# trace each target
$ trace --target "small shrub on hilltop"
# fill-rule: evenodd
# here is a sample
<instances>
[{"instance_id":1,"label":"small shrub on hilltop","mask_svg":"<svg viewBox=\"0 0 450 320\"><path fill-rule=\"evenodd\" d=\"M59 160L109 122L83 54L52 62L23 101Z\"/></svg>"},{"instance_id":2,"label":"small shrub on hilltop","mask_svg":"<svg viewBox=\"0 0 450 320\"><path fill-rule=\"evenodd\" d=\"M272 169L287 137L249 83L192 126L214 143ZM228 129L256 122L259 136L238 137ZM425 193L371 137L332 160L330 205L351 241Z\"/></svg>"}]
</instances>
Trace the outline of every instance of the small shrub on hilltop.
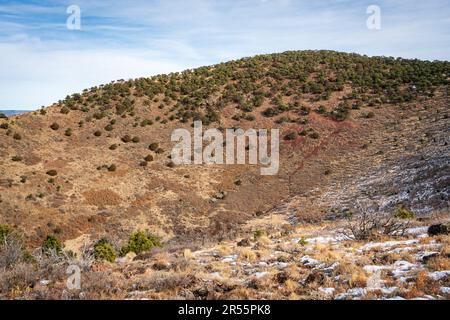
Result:
<instances>
[{"instance_id":1,"label":"small shrub on hilltop","mask_svg":"<svg viewBox=\"0 0 450 320\"><path fill-rule=\"evenodd\" d=\"M46 172L47 175L52 176L57 176L57 171L55 170L50 170Z\"/></svg>"},{"instance_id":2,"label":"small shrub on hilltop","mask_svg":"<svg viewBox=\"0 0 450 320\"><path fill-rule=\"evenodd\" d=\"M59 129L59 124L55 122L51 124L50 127L51 129L55 131Z\"/></svg>"},{"instance_id":3,"label":"small shrub on hilltop","mask_svg":"<svg viewBox=\"0 0 450 320\"><path fill-rule=\"evenodd\" d=\"M115 164L111 164L108 168L108 171L113 172L115 172L117 168Z\"/></svg>"},{"instance_id":4,"label":"small shrub on hilltop","mask_svg":"<svg viewBox=\"0 0 450 320\"><path fill-rule=\"evenodd\" d=\"M69 137L72 135L72 130L73 129L69 128L65 130L65 135Z\"/></svg>"},{"instance_id":5,"label":"small shrub on hilltop","mask_svg":"<svg viewBox=\"0 0 450 320\"><path fill-rule=\"evenodd\" d=\"M106 125L104 129L106 130L104 131L112 131L114 129L112 125L111 124L107 124L109 125Z\"/></svg>"},{"instance_id":6,"label":"small shrub on hilltop","mask_svg":"<svg viewBox=\"0 0 450 320\"><path fill-rule=\"evenodd\" d=\"M140 138L135 136L135 137L132 138L132 142L135 143L139 143L140 142Z\"/></svg>"},{"instance_id":7,"label":"small shrub on hilltop","mask_svg":"<svg viewBox=\"0 0 450 320\"><path fill-rule=\"evenodd\" d=\"M127 143L131 142L131 137L128 135L124 135L126 136L123 136L121 140L125 143Z\"/></svg>"},{"instance_id":8,"label":"small shrub on hilltop","mask_svg":"<svg viewBox=\"0 0 450 320\"><path fill-rule=\"evenodd\" d=\"M159 144L157 143L152 143L149 145L149 149L152 151L156 151L159 147Z\"/></svg>"},{"instance_id":9,"label":"small shrub on hilltop","mask_svg":"<svg viewBox=\"0 0 450 320\"><path fill-rule=\"evenodd\" d=\"M133 233L130 237L127 245L121 248L120 255L123 256L130 252L134 252L134 253L138 254L142 252L148 251L155 247L160 247L161 245L159 238L141 231L138 231Z\"/></svg>"},{"instance_id":10,"label":"small shrub on hilltop","mask_svg":"<svg viewBox=\"0 0 450 320\"><path fill-rule=\"evenodd\" d=\"M0 124L0 129L5 129L5 130L9 128L9 124L7 123L4 123Z\"/></svg>"},{"instance_id":11,"label":"small shrub on hilltop","mask_svg":"<svg viewBox=\"0 0 450 320\"><path fill-rule=\"evenodd\" d=\"M22 157L17 155L15 156L14 156L10 159L14 162L18 162L22 161Z\"/></svg>"},{"instance_id":12,"label":"small shrub on hilltop","mask_svg":"<svg viewBox=\"0 0 450 320\"><path fill-rule=\"evenodd\" d=\"M13 139L17 140L21 140L22 138L22 137L19 133L15 133L13 136Z\"/></svg>"},{"instance_id":13,"label":"small shrub on hilltop","mask_svg":"<svg viewBox=\"0 0 450 320\"><path fill-rule=\"evenodd\" d=\"M154 160L153 156L152 155L148 155L143 159L147 162L150 162Z\"/></svg>"},{"instance_id":14,"label":"small shrub on hilltop","mask_svg":"<svg viewBox=\"0 0 450 320\"><path fill-rule=\"evenodd\" d=\"M113 144L108 148L111 150L116 150L118 146L116 145L118 144Z\"/></svg>"},{"instance_id":15,"label":"small shrub on hilltop","mask_svg":"<svg viewBox=\"0 0 450 320\"><path fill-rule=\"evenodd\" d=\"M111 243L106 239L100 239L94 246L94 255L96 260L112 262L114 262L117 256L116 252L113 247Z\"/></svg>"},{"instance_id":16,"label":"small shrub on hilltop","mask_svg":"<svg viewBox=\"0 0 450 320\"><path fill-rule=\"evenodd\" d=\"M98 130L94 132L94 136L99 137L102 135L101 131Z\"/></svg>"},{"instance_id":17,"label":"small shrub on hilltop","mask_svg":"<svg viewBox=\"0 0 450 320\"><path fill-rule=\"evenodd\" d=\"M62 253L62 245L60 241L53 235L48 235L44 241L41 248L43 253L49 255L53 253L60 254Z\"/></svg>"}]
</instances>

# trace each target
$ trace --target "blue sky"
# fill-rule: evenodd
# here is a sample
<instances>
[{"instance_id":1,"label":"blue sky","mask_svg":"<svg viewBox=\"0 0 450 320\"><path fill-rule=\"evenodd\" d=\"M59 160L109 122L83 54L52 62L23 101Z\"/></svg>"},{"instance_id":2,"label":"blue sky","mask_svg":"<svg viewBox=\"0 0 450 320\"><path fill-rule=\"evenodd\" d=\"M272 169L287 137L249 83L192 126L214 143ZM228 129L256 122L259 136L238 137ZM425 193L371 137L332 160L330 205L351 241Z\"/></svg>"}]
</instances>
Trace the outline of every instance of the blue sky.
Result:
<instances>
[{"instance_id":1,"label":"blue sky","mask_svg":"<svg viewBox=\"0 0 450 320\"><path fill-rule=\"evenodd\" d=\"M130 0L77 1L73 0L10 1L0 0L0 109L35 109L42 105L46 106L70 94L92 86L118 79L125 79L176 71L256 54L309 49L328 49L372 55L400 56L410 58L450 60L450 0L415 1L405 0L356 1L350 0L163 0L156 1ZM71 5L78 5L81 10L81 30L70 30L65 26L68 15L65 10ZM381 10L381 30L369 30L365 24L369 15L366 11L369 5L378 5Z\"/></svg>"}]
</instances>

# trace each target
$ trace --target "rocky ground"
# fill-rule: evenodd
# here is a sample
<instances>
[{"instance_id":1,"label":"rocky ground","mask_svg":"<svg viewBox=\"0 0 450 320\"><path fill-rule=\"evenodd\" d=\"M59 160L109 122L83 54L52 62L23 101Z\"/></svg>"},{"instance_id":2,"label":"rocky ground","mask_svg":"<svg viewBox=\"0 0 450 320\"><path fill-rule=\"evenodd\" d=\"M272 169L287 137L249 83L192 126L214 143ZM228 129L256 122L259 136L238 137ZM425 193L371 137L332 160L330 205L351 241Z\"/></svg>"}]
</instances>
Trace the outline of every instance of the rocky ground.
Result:
<instances>
[{"instance_id":1,"label":"rocky ground","mask_svg":"<svg viewBox=\"0 0 450 320\"><path fill-rule=\"evenodd\" d=\"M208 244L204 246L167 246L137 255L129 254L111 263L101 263L86 259L70 259L58 262L53 261L46 273L41 273L34 284L25 290L10 291L9 297L21 298L118 299L323 299L450 299L450 235L431 235L427 233L429 225L438 222L448 222L448 216L431 218L424 221L414 221L402 236L380 236L373 240L358 241L347 238L341 232L346 226L345 222L322 223L318 225L294 224L287 214L273 213L266 216L255 219L243 226L243 236L233 241L229 240L216 244ZM72 263L82 267L81 290L67 290L65 269ZM3 274L5 280L12 276Z\"/></svg>"}]
</instances>

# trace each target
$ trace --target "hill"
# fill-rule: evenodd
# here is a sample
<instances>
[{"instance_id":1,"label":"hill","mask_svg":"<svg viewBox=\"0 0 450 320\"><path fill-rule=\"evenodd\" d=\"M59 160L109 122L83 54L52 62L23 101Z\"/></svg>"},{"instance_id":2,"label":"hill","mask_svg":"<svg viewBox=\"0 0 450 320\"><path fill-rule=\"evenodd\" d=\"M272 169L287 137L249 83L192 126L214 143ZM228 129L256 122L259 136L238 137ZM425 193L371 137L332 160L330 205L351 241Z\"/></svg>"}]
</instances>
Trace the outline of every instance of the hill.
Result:
<instances>
[{"instance_id":1,"label":"hill","mask_svg":"<svg viewBox=\"0 0 450 320\"><path fill-rule=\"evenodd\" d=\"M450 63L366 56L328 51L301 51L258 56L182 72L132 80L121 80L85 90L41 110L0 120L0 224L13 226L22 233L28 246L37 247L50 234L56 235L70 249L78 253L83 243L94 243L105 236L118 247L125 245L130 234L137 230L147 230L161 240L166 248L205 247L221 241L233 241L258 231L276 229L269 220L264 226L251 227L253 222L281 213L292 226L338 224L349 212L368 211L378 214L395 214L399 209L411 212L421 221L431 221L440 215L448 216L450 187L448 120ZM258 165L174 165L170 158L172 143L169 137L175 128L192 129L193 120L201 120L205 128L279 128L281 132L280 169L276 176L261 176Z\"/></svg>"}]
</instances>

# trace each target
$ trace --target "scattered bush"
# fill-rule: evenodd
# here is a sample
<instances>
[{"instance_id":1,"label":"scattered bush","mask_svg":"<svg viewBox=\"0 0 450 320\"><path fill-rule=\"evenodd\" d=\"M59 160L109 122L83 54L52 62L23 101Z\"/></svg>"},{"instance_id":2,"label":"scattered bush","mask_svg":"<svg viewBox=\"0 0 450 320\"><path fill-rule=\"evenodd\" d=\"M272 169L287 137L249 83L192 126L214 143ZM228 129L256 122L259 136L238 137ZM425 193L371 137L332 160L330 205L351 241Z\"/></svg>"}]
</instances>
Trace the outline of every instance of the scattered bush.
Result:
<instances>
[{"instance_id":1,"label":"scattered bush","mask_svg":"<svg viewBox=\"0 0 450 320\"><path fill-rule=\"evenodd\" d=\"M58 255L62 253L62 247L63 249L61 242L53 235L48 235L44 241L41 248L43 253L47 255L56 254Z\"/></svg>"},{"instance_id":2,"label":"scattered bush","mask_svg":"<svg viewBox=\"0 0 450 320\"><path fill-rule=\"evenodd\" d=\"M22 161L22 157L17 155L14 156L10 159L14 162L18 162Z\"/></svg>"},{"instance_id":3,"label":"scattered bush","mask_svg":"<svg viewBox=\"0 0 450 320\"><path fill-rule=\"evenodd\" d=\"M13 139L17 140L21 140L22 138L22 136L18 133L14 133L13 138Z\"/></svg>"},{"instance_id":4,"label":"scattered bush","mask_svg":"<svg viewBox=\"0 0 450 320\"><path fill-rule=\"evenodd\" d=\"M113 127L111 124L107 124L109 125L106 125L104 129L106 130L104 131L113 131L114 128Z\"/></svg>"},{"instance_id":5,"label":"scattered bush","mask_svg":"<svg viewBox=\"0 0 450 320\"><path fill-rule=\"evenodd\" d=\"M8 236L12 234L13 230L14 229L10 226L5 224L0 224L0 245L2 245L4 243Z\"/></svg>"},{"instance_id":6,"label":"scattered bush","mask_svg":"<svg viewBox=\"0 0 450 320\"><path fill-rule=\"evenodd\" d=\"M56 176L58 175L56 174L58 174L56 170L53 169L48 171L47 170L46 174L53 177Z\"/></svg>"},{"instance_id":7,"label":"scattered bush","mask_svg":"<svg viewBox=\"0 0 450 320\"><path fill-rule=\"evenodd\" d=\"M140 142L140 138L135 136L135 137L132 138L132 142L135 143L139 143Z\"/></svg>"},{"instance_id":8,"label":"scattered bush","mask_svg":"<svg viewBox=\"0 0 450 320\"><path fill-rule=\"evenodd\" d=\"M108 168L108 171L111 172L115 172L117 168L115 164L111 164Z\"/></svg>"},{"instance_id":9,"label":"scattered bush","mask_svg":"<svg viewBox=\"0 0 450 320\"><path fill-rule=\"evenodd\" d=\"M58 123L55 122L51 124L50 127L51 129L55 131L59 129L59 127L60 127Z\"/></svg>"},{"instance_id":10,"label":"scattered bush","mask_svg":"<svg viewBox=\"0 0 450 320\"><path fill-rule=\"evenodd\" d=\"M98 130L94 132L94 136L99 137L102 135L102 132Z\"/></svg>"},{"instance_id":11,"label":"scattered bush","mask_svg":"<svg viewBox=\"0 0 450 320\"><path fill-rule=\"evenodd\" d=\"M116 144L112 144L109 148L109 150L116 150L118 147L118 145Z\"/></svg>"},{"instance_id":12,"label":"scattered bush","mask_svg":"<svg viewBox=\"0 0 450 320\"><path fill-rule=\"evenodd\" d=\"M124 135L126 136L123 136L121 140L125 143L127 143L131 142L131 137L128 135Z\"/></svg>"},{"instance_id":13,"label":"scattered bush","mask_svg":"<svg viewBox=\"0 0 450 320\"><path fill-rule=\"evenodd\" d=\"M94 246L94 255L96 260L103 261L114 262L117 256L116 252L113 247L111 243L106 239L100 239Z\"/></svg>"},{"instance_id":14,"label":"scattered bush","mask_svg":"<svg viewBox=\"0 0 450 320\"><path fill-rule=\"evenodd\" d=\"M148 155L143 159L147 162L150 162L154 160L154 157L152 155Z\"/></svg>"},{"instance_id":15,"label":"scattered bush","mask_svg":"<svg viewBox=\"0 0 450 320\"><path fill-rule=\"evenodd\" d=\"M159 147L159 144L157 143L152 143L149 145L149 149L152 151L156 151Z\"/></svg>"},{"instance_id":16,"label":"scattered bush","mask_svg":"<svg viewBox=\"0 0 450 320\"><path fill-rule=\"evenodd\" d=\"M72 135L72 129L71 128L67 128L65 131L65 135L69 137Z\"/></svg>"},{"instance_id":17,"label":"scattered bush","mask_svg":"<svg viewBox=\"0 0 450 320\"><path fill-rule=\"evenodd\" d=\"M284 136L284 140L289 141L295 140L297 136L297 133L292 131L288 133Z\"/></svg>"},{"instance_id":18,"label":"scattered bush","mask_svg":"<svg viewBox=\"0 0 450 320\"><path fill-rule=\"evenodd\" d=\"M148 251L155 247L160 247L161 245L160 240L156 237L150 234L146 233L142 231L138 231L133 233L130 237L127 245L123 247L120 251L121 256L123 256L130 252L134 252L134 253L138 254L142 252Z\"/></svg>"}]
</instances>

